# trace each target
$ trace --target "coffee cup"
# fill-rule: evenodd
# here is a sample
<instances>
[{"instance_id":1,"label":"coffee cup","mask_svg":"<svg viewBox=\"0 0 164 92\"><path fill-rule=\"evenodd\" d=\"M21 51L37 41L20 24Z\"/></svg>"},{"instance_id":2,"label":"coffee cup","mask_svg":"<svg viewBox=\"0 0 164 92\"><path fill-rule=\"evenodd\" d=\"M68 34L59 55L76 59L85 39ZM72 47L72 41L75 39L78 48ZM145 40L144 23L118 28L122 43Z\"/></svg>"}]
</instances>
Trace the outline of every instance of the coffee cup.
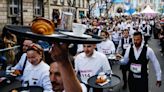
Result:
<instances>
[{"instance_id":1,"label":"coffee cup","mask_svg":"<svg viewBox=\"0 0 164 92\"><path fill-rule=\"evenodd\" d=\"M77 23L73 23L72 28L73 34L77 36L82 36L86 30L87 26L83 24Z\"/></svg>"}]
</instances>

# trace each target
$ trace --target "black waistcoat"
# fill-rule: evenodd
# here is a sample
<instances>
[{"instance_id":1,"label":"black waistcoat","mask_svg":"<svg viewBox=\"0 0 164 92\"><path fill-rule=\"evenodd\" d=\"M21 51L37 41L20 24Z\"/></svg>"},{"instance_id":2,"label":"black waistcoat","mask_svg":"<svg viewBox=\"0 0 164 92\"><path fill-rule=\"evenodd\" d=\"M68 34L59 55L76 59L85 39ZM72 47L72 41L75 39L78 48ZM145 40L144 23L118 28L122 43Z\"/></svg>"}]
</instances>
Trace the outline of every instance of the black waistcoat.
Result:
<instances>
[{"instance_id":1,"label":"black waistcoat","mask_svg":"<svg viewBox=\"0 0 164 92\"><path fill-rule=\"evenodd\" d=\"M124 42L124 38L122 38L121 41L121 47L123 51L122 54L123 56L125 53L126 49L123 48ZM129 43L127 43L131 45L132 44L132 40L133 39L129 38Z\"/></svg>"},{"instance_id":2,"label":"black waistcoat","mask_svg":"<svg viewBox=\"0 0 164 92\"><path fill-rule=\"evenodd\" d=\"M129 56L129 62L131 66L132 62L134 64L141 64L142 68L141 66L141 73L135 73L130 70L129 75L133 76L133 74L140 75L141 75L141 78L147 78L148 75L147 70L148 59L146 58L147 56L146 55L147 51L147 47L145 46L143 46L143 48L139 57L138 60L135 59L133 46L131 46Z\"/></svg>"}]
</instances>

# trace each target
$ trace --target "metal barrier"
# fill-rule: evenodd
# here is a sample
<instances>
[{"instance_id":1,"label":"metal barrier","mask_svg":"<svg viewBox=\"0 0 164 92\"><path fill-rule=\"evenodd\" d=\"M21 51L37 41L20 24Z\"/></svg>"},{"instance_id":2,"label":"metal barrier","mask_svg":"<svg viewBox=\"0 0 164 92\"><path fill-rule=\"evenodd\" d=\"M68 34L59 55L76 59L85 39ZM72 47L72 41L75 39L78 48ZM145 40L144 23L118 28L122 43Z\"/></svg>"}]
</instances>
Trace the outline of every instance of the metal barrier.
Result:
<instances>
[{"instance_id":1,"label":"metal barrier","mask_svg":"<svg viewBox=\"0 0 164 92\"><path fill-rule=\"evenodd\" d=\"M9 65L13 65L17 63L19 59L18 56L17 56L20 51L20 49L19 51L20 45L15 45L17 46L12 46L14 47L0 49L0 62L1 66L3 63L3 65L5 64ZM9 54L12 49L13 51L12 50L13 54Z\"/></svg>"},{"instance_id":2,"label":"metal barrier","mask_svg":"<svg viewBox=\"0 0 164 92\"><path fill-rule=\"evenodd\" d=\"M1 49L0 48L0 52L7 51L8 50L15 49L20 47L20 45L18 45L13 47Z\"/></svg>"}]
</instances>

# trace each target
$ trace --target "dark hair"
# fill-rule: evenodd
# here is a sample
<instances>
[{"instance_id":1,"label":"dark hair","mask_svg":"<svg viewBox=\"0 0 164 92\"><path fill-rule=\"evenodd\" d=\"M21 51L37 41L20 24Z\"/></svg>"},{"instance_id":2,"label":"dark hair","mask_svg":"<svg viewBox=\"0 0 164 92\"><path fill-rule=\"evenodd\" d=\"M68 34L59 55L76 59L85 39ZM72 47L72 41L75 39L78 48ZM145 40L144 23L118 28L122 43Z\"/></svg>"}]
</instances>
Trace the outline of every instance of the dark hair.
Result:
<instances>
[{"instance_id":1,"label":"dark hair","mask_svg":"<svg viewBox=\"0 0 164 92\"><path fill-rule=\"evenodd\" d=\"M101 33L105 33L105 36L106 34L109 38L109 33L106 31L102 30Z\"/></svg>"},{"instance_id":2,"label":"dark hair","mask_svg":"<svg viewBox=\"0 0 164 92\"><path fill-rule=\"evenodd\" d=\"M140 32L134 32L133 36L136 36L140 35L142 39L142 33Z\"/></svg>"},{"instance_id":3,"label":"dark hair","mask_svg":"<svg viewBox=\"0 0 164 92\"><path fill-rule=\"evenodd\" d=\"M129 30L128 29L124 29L123 32L128 31L129 34Z\"/></svg>"}]
</instances>

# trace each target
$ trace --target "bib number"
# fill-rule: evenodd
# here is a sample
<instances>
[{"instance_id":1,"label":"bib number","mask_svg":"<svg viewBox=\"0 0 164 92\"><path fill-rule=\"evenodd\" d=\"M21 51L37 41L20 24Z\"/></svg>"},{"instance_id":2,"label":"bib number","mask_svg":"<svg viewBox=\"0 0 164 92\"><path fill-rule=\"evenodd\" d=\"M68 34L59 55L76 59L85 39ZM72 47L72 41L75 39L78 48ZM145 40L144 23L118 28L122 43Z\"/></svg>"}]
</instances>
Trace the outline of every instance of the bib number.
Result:
<instances>
[{"instance_id":1,"label":"bib number","mask_svg":"<svg viewBox=\"0 0 164 92\"><path fill-rule=\"evenodd\" d=\"M123 44L123 48L126 49L131 45L128 44Z\"/></svg>"},{"instance_id":2,"label":"bib number","mask_svg":"<svg viewBox=\"0 0 164 92\"><path fill-rule=\"evenodd\" d=\"M134 73L141 73L141 66L142 68L141 64L135 64L133 62L130 66L130 70Z\"/></svg>"}]
</instances>

